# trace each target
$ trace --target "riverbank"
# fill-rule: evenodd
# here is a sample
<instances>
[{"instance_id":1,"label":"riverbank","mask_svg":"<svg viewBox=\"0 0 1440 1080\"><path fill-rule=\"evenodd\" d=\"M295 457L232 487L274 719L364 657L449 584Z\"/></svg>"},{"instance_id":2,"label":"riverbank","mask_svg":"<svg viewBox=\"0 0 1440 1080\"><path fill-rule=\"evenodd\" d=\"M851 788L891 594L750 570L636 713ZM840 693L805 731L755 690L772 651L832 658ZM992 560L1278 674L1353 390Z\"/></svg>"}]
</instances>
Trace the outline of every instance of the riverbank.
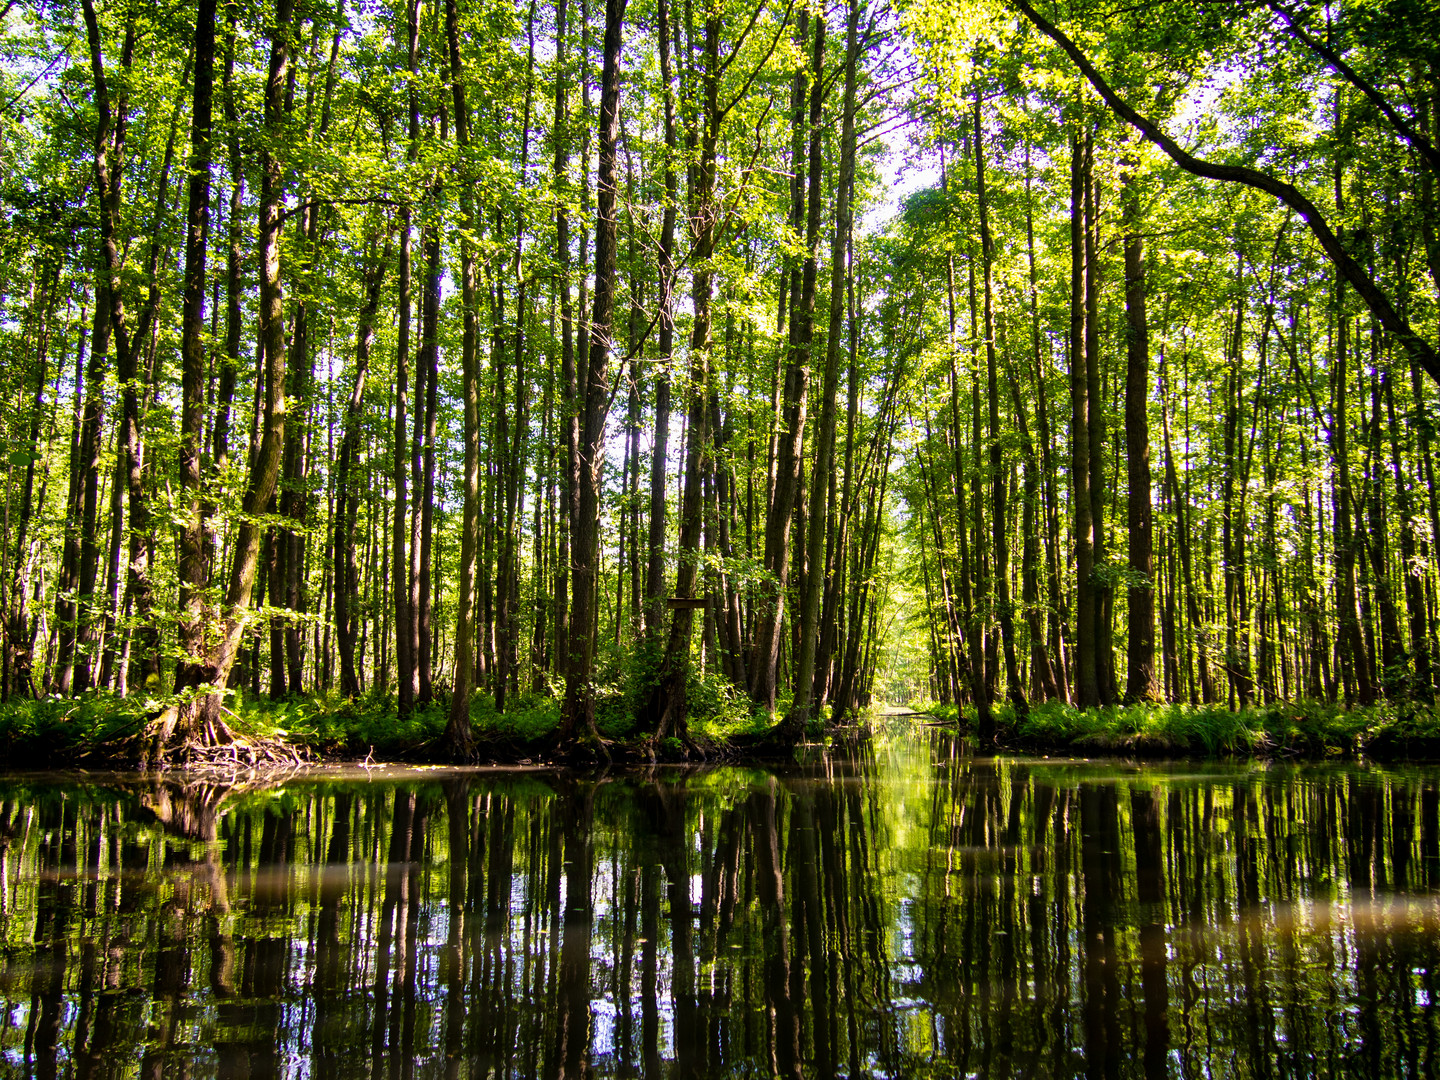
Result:
<instances>
[{"instance_id":1,"label":"riverbank","mask_svg":"<svg viewBox=\"0 0 1440 1080\"><path fill-rule=\"evenodd\" d=\"M1161 758L1370 758L1383 761L1440 759L1440 708L1424 702L1383 702L1372 706L1351 708L1322 702L1275 702L1242 710L1179 704L1138 704L1083 710L1056 701L1034 705L1021 717L1008 704L995 708L996 748L1024 753ZM913 707L940 725L974 731L974 711L927 703Z\"/></svg>"},{"instance_id":2,"label":"riverbank","mask_svg":"<svg viewBox=\"0 0 1440 1080\"><path fill-rule=\"evenodd\" d=\"M717 695L707 682L698 700L693 700L688 741L673 737L655 742L634 729L634 707L625 694L603 696L597 704L598 744L590 740L563 754L555 746L560 720L560 698L537 694L512 696L504 713L497 712L492 698L478 694L472 703L471 722L476 747L473 763L494 764L717 761L774 757L776 749L763 740L770 723L736 695ZM394 697L370 694L350 701L334 693L280 699L233 697L221 711L235 741L213 751L175 761L177 765L213 764L230 766L393 762L423 764L453 763L440 745L448 717L449 700L439 699L400 720ZM0 705L0 769L135 768L147 763L147 726L171 701L91 692L72 698L13 699Z\"/></svg>"},{"instance_id":3,"label":"riverbank","mask_svg":"<svg viewBox=\"0 0 1440 1080\"><path fill-rule=\"evenodd\" d=\"M1440 708L1425 703L1391 702L1351 709L1319 702L1277 703L1237 711L1208 706L1138 704L1085 711L1053 701L1033 706L1021 717L1008 705L997 707L994 743L974 750L1090 757L1315 759L1364 757L1382 761L1440 760ZM692 716L688 742L672 737L657 742L634 730L633 711L622 696L602 700L596 716L601 742L558 753L559 699L541 695L513 697L502 715L484 695L471 706L477 763L508 764L772 760L789 749L766 736L773 729L762 712L747 712L739 698L699 702ZM236 742L211 757L214 764L449 763L439 744L446 725L447 703L438 701L400 722L393 699L376 695L348 701L336 695L315 695L279 701L238 699L223 710ZM93 692L76 698L13 699L0 707L0 769L137 767L145 761L147 724L166 703ZM913 721L974 736L974 712L931 702L906 708ZM888 717L880 713L851 727L815 726L808 738L830 742L857 739Z\"/></svg>"}]
</instances>

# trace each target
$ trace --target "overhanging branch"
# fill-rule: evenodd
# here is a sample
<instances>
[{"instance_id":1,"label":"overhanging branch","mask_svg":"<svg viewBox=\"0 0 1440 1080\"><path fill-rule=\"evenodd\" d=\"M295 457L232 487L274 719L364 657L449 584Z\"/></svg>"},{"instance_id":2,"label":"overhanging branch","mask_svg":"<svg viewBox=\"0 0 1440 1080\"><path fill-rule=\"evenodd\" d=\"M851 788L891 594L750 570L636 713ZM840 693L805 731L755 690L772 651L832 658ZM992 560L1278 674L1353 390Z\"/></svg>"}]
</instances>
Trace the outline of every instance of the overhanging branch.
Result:
<instances>
[{"instance_id":1,"label":"overhanging branch","mask_svg":"<svg viewBox=\"0 0 1440 1080\"><path fill-rule=\"evenodd\" d=\"M1037 28L1057 43L1081 71L1112 110L1162 150L1183 170L1204 178L1245 185L1270 194L1302 217L1341 277L1353 287L1382 327L1391 334L1430 377L1440 386L1440 359L1431 343L1414 331L1373 279L1346 250L1317 207L1294 186L1262 172L1244 166L1215 163L1195 157L1181 147L1158 126L1127 104L1108 84L1095 67L1066 34L1039 14L1027 0L1012 0L1018 10Z\"/></svg>"}]
</instances>

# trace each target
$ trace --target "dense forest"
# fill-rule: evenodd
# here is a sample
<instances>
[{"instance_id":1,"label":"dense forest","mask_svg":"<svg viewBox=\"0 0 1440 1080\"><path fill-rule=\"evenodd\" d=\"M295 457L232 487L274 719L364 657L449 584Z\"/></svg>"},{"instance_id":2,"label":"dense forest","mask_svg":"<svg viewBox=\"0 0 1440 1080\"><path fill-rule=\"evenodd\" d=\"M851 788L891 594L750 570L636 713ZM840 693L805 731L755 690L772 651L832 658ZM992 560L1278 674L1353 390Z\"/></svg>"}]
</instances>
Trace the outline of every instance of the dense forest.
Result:
<instances>
[{"instance_id":1,"label":"dense forest","mask_svg":"<svg viewBox=\"0 0 1440 1080\"><path fill-rule=\"evenodd\" d=\"M916 0L819 4L801 0L212 0L156 5L129 0L4 0L0 19L0 436L4 439L0 604L5 697L131 696L153 703L155 748L226 742L235 701L326 694L445 714L444 753L470 755L475 717L553 699L560 746L593 743L606 702L623 702L633 733L687 743L696 712L722 707L776 722L775 740L852 719L877 695L963 706L982 739L1034 702L1109 703L1430 700L1437 629L1435 446L1440 282L1440 10L1432 0L1249 0L1109 6L1087 0Z\"/></svg>"}]
</instances>

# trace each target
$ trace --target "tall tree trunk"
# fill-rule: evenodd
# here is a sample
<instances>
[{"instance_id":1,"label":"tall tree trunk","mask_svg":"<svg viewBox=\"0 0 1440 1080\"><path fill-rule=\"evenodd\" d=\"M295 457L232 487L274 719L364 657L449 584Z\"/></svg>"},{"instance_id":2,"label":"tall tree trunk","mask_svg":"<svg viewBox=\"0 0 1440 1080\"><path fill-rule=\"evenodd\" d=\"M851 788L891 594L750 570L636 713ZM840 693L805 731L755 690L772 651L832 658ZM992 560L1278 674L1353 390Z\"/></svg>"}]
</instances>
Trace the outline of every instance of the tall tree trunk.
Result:
<instances>
[{"instance_id":1,"label":"tall tree trunk","mask_svg":"<svg viewBox=\"0 0 1440 1080\"><path fill-rule=\"evenodd\" d=\"M442 271L440 230L433 224L421 231L426 260L426 271L422 310L421 346L416 358L415 428L418 435L419 451L415 456L419 482L411 486L416 500L411 531L412 574L411 601L415 699L418 707L428 706L433 699L433 659L431 652L433 610L431 588L436 448L438 430L439 316ZM441 185L436 184L431 196L439 202ZM424 382L423 404L419 387Z\"/></svg>"},{"instance_id":2,"label":"tall tree trunk","mask_svg":"<svg viewBox=\"0 0 1440 1080\"><path fill-rule=\"evenodd\" d=\"M1141 229L1140 189L1133 171L1124 177L1123 210L1125 218L1124 256L1127 335L1127 359L1125 393L1125 436L1127 471L1127 516L1130 581L1127 600L1127 635L1128 661L1126 700L1132 702L1157 701L1164 695L1155 677L1155 580L1148 410L1149 390L1149 338L1146 308L1147 292L1144 245Z\"/></svg>"},{"instance_id":3,"label":"tall tree trunk","mask_svg":"<svg viewBox=\"0 0 1440 1080\"><path fill-rule=\"evenodd\" d=\"M696 159L690 173L689 196L690 233L694 249L691 301L694 316L690 346L684 475L679 517L678 564L675 592L679 598L695 598L701 547L703 496L703 468L706 451L712 327L713 272L711 266L718 224L715 190L720 116L718 103L720 18L712 9L705 20L701 101L699 110L688 117L690 128L686 138ZM694 611L683 605L674 610L659 679L644 723L658 741L673 732L677 738L688 739L688 707L687 690Z\"/></svg>"},{"instance_id":4,"label":"tall tree trunk","mask_svg":"<svg viewBox=\"0 0 1440 1080\"><path fill-rule=\"evenodd\" d=\"M567 205L569 144L567 106L567 1L556 0L554 143L553 181L556 191L555 219L561 337L560 425L563 431L562 478L558 486L559 500L553 615L555 630L554 660L557 673L563 676L569 667L570 523L578 496L579 420L573 312L571 295L569 222Z\"/></svg>"},{"instance_id":5,"label":"tall tree trunk","mask_svg":"<svg viewBox=\"0 0 1440 1080\"><path fill-rule=\"evenodd\" d=\"M760 621L750 668L751 699L773 712L775 705L785 597L790 571L791 525L800 490L817 274L817 249L821 204L821 116L825 83L823 76L825 23L817 14L815 32L817 41L810 71L797 67L792 88L793 120L791 226L798 234L803 224L806 250L802 264L791 271L790 332L774 497L766 527L765 568L772 578L762 585ZM796 43L802 53L809 41L811 13L803 8L797 19ZM807 124L806 85L810 87ZM808 169L802 174L801 163L808 158ZM805 135L809 132L808 154Z\"/></svg>"},{"instance_id":6,"label":"tall tree trunk","mask_svg":"<svg viewBox=\"0 0 1440 1080\"><path fill-rule=\"evenodd\" d=\"M1367 546L1376 605L1378 609L1381 634L1381 659L1376 681L1388 698L1403 695L1406 676L1404 670L1404 648L1401 638L1399 619L1390 580L1383 476L1384 468L1381 428L1382 411L1379 366L1380 361L1378 335L1379 327L1375 324L1373 337L1369 432L1367 491L1368 542Z\"/></svg>"},{"instance_id":7,"label":"tall tree trunk","mask_svg":"<svg viewBox=\"0 0 1440 1080\"><path fill-rule=\"evenodd\" d=\"M207 653L197 684L216 688L187 708L166 710L153 728L152 755L160 758L173 748L194 741L206 744L228 741L230 733L219 716L220 690L225 687L248 623L248 611L259 562L262 534L261 516L274 495L284 449L286 421L284 315L280 270L284 162L272 149L282 144L281 132L285 123L284 93L290 66L288 39L294 0L276 0L264 100L264 138L260 142L259 273L260 283L259 332L265 391L261 437L257 451L252 457L249 477L233 545L234 557L225 597L222 632Z\"/></svg>"},{"instance_id":8,"label":"tall tree trunk","mask_svg":"<svg viewBox=\"0 0 1440 1080\"><path fill-rule=\"evenodd\" d=\"M1336 562L1335 583L1340 661L1347 675L1344 681L1347 691L1354 685L1361 706L1374 703L1375 691L1362 636L1355 577L1355 544L1352 526L1353 501L1348 440L1348 376L1350 315L1344 309L1344 284L1337 280L1335 288L1337 313L1336 349L1333 364L1333 402L1331 420L1331 451L1335 464L1333 495L1335 535L1334 548Z\"/></svg>"},{"instance_id":9,"label":"tall tree trunk","mask_svg":"<svg viewBox=\"0 0 1440 1080\"><path fill-rule=\"evenodd\" d=\"M1052 462L1054 442L1051 431L1046 373L1043 358L1040 323L1038 275L1036 266L1031 185L1030 146L1027 140L1025 151L1026 232L1032 362L1036 392L1036 420L1039 448L1040 479L1044 497L1045 555L1048 602L1046 606L1047 644L1058 695L1063 701L1070 699L1062 630L1066 623L1059 557L1060 533L1057 488L1058 470Z\"/></svg>"},{"instance_id":10,"label":"tall tree trunk","mask_svg":"<svg viewBox=\"0 0 1440 1080\"><path fill-rule=\"evenodd\" d=\"M208 584L207 523L202 512L201 485L206 363L204 334L205 263L209 231L212 99L215 40L216 0L197 0L194 42L192 107L181 346L182 376L182 407L179 476L185 524L180 528L178 570L181 609L180 642L185 654L177 670L175 686L178 693L198 687L207 650L206 625L214 622L204 596Z\"/></svg>"},{"instance_id":11,"label":"tall tree trunk","mask_svg":"<svg viewBox=\"0 0 1440 1080\"><path fill-rule=\"evenodd\" d=\"M816 446L811 475L805 587L800 617L800 644L793 683L794 695L787 723L791 736L802 734L814 701L815 660L819 634L820 601L825 577L825 545L829 534L827 496L833 471L841 339L845 309L846 248L853 216L852 201L855 148L855 112L860 8L857 0L848 4L839 168L836 183L835 223L831 241L830 303L819 420L816 431ZM816 72L823 69L823 12L817 12Z\"/></svg>"},{"instance_id":12,"label":"tall tree trunk","mask_svg":"<svg viewBox=\"0 0 1440 1080\"><path fill-rule=\"evenodd\" d=\"M1402 446L1391 380L1388 376L1385 380L1385 401L1391 456L1391 468L1394 480L1396 510L1401 520L1400 533L1401 566L1410 644L1409 651L1413 667L1411 693L1423 700L1432 700L1434 692L1429 643L1428 611L1424 594L1423 567L1417 559L1420 546L1417 542L1410 483L1402 462Z\"/></svg>"},{"instance_id":13,"label":"tall tree trunk","mask_svg":"<svg viewBox=\"0 0 1440 1080\"><path fill-rule=\"evenodd\" d=\"M1093 624L1096 679L1101 705L1112 705L1117 697L1113 655L1113 587L1107 574L1104 523L1106 496L1104 453L1107 437L1099 342L1099 194L1094 165L1094 128L1084 136L1081 180L1084 212L1084 353L1088 402L1087 421L1090 442L1088 458L1091 511L1092 565L1099 572L1092 575Z\"/></svg>"},{"instance_id":14,"label":"tall tree trunk","mask_svg":"<svg viewBox=\"0 0 1440 1080\"><path fill-rule=\"evenodd\" d=\"M412 311L412 210L408 204L401 207L401 231L398 277L398 312L393 450L393 511L391 523L391 559L392 605L395 616L395 655L398 713L402 720L410 717L419 690L414 653L414 612L410 603L407 545L408 536L407 495L409 485L407 412ZM411 74L408 87L409 135L408 162L418 161L420 130L419 103L415 80L418 63L418 0L408 0L408 38L407 67ZM457 135L463 119L457 116ZM451 72L458 85L459 73Z\"/></svg>"},{"instance_id":15,"label":"tall tree trunk","mask_svg":"<svg viewBox=\"0 0 1440 1080\"><path fill-rule=\"evenodd\" d=\"M122 260L117 229L120 203L120 172L112 166L108 149L112 125L117 127L116 142L119 146L118 120L112 109L103 62L100 32L92 1L85 0L84 9L98 117L94 160L97 200L100 211L100 238L111 329L114 337L122 401L117 470L123 470L128 498L129 558L127 588L136 620L143 676L159 678L159 632L152 615L150 512L144 498L140 414L139 359L154 322L159 300L156 276L159 253L158 227L165 203L177 107L157 193L155 232L150 245L148 270L149 294L133 334L125 306L121 280Z\"/></svg>"},{"instance_id":16,"label":"tall tree trunk","mask_svg":"<svg viewBox=\"0 0 1440 1080\"><path fill-rule=\"evenodd\" d=\"M360 481L358 462L366 386L384 275L392 251L388 227L384 251L376 258L372 235L369 264L365 273L365 298L357 325L352 390L346 406L342 438L335 473L335 505L332 521L335 568L333 578L336 637L341 664L341 693L350 699L358 696L361 690L356 663L356 614L360 601L355 553Z\"/></svg>"},{"instance_id":17,"label":"tall tree trunk","mask_svg":"<svg viewBox=\"0 0 1440 1080\"><path fill-rule=\"evenodd\" d=\"M994 554L995 602L999 618L1007 681L1007 696L1018 717L1024 717L1028 708L1017 659L1008 565L1009 544L1006 534L1007 510L1006 479L1004 474L1000 422L993 275L993 244L989 221L989 210L986 186L981 96L977 85L974 107L974 147L983 275L984 315L984 335L986 352L989 435L989 465L992 494L992 546Z\"/></svg>"},{"instance_id":18,"label":"tall tree trunk","mask_svg":"<svg viewBox=\"0 0 1440 1080\"><path fill-rule=\"evenodd\" d=\"M579 503L571 534L571 560L574 595L571 608L570 657L559 738L562 745L575 739L581 726L592 739L599 739L594 724L594 689L591 682L595 643L596 563L598 556L599 508L604 432L609 393L609 354L616 281L617 217L618 188L616 146L619 132L620 60L626 0L606 0L600 111L597 144L597 204L594 312L590 329L581 444Z\"/></svg>"},{"instance_id":19,"label":"tall tree trunk","mask_svg":"<svg viewBox=\"0 0 1440 1080\"><path fill-rule=\"evenodd\" d=\"M56 626L56 654L49 681L53 690L66 697L71 692L75 661L76 626L78 616L76 592L79 580L82 545L81 526L85 486L82 480L81 457L84 431L88 416L86 391L86 350L88 330L86 305L82 301L79 322L80 327L75 357L68 487L60 571L56 582L54 619Z\"/></svg>"},{"instance_id":20,"label":"tall tree trunk","mask_svg":"<svg viewBox=\"0 0 1440 1080\"><path fill-rule=\"evenodd\" d=\"M659 49L664 115L664 189L658 257L658 352L654 378L654 421L650 468L644 627L647 640L657 642L664 619L665 566L664 557L667 515L666 480L671 404L671 371L674 331L674 288L675 284L674 239L679 197L676 161L678 150L670 41L669 0L657 0Z\"/></svg>"},{"instance_id":21,"label":"tall tree trunk","mask_svg":"<svg viewBox=\"0 0 1440 1080\"><path fill-rule=\"evenodd\" d=\"M94 325L91 337L90 362L86 372L86 404L81 436L80 461L84 483L76 613L75 657L70 689L78 694L90 689L98 645L95 599L99 562L98 510L105 400L102 387L113 328L112 282L118 280L119 251L114 231L119 210L128 124L128 97L124 82L113 107L105 81L100 32L92 1L83 5L96 97L98 118L95 142L96 202L101 224L101 264L96 274ZM127 23L121 58L122 69L129 69L133 54L135 33L133 15Z\"/></svg>"},{"instance_id":22,"label":"tall tree trunk","mask_svg":"<svg viewBox=\"0 0 1440 1080\"><path fill-rule=\"evenodd\" d=\"M462 178L461 205L465 231L461 238L462 366L462 391L464 414L463 516L456 618L453 689L444 741L449 751L457 760L467 760L475 752L470 717L474 652L475 581L480 502L480 422L476 247L480 219L471 185ZM470 145L470 120L460 48L458 0L446 0L446 29L456 141L463 155Z\"/></svg>"},{"instance_id":23,"label":"tall tree trunk","mask_svg":"<svg viewBox=\"0 0 1440 1080\"><path fill-rule=\"evenodd\" d=\"M1075 665L1076 703L1082 708L1095 708L1102 702L1096 654L1097 646L1096 622L1099 609L1095 587L1095 526L1091 493L1091 444L1089 411L1093 405L1087 391L1088 341L1086 293L1088 244L1086 238L1086 138L1078 133L1071 136L1071 277L1070 288L1071 326L1069 342L1071 405L1071 477L1076 576L1075 581Z\"/></svg>"}]
</instances>

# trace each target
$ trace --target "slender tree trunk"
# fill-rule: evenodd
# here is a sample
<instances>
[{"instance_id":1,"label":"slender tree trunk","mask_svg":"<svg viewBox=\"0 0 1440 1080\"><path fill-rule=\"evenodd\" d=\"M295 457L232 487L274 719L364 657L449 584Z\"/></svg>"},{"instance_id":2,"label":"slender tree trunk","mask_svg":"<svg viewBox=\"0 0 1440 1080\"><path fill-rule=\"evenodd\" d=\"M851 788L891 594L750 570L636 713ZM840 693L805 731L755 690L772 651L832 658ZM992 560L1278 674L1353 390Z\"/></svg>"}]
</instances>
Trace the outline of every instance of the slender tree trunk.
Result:
<instances>
[{"instance_id":1,"label":"slender tree trunk","mask_svg":"<svg viewBox=\"0 0 1440 1080\"><path fill-rule=\"evenodd\" d=\"M807 253L802 264L791 271L790 331L783 406L783 428L779 441L775 492L766 528L765 569L773 578L762 586L760 624L750 669L752 699L773 712L775 706L785 599L790 573L791 526L800 490L817 274L817 250L821 205L821 119L825 81L823 77L825 23L817 14L815 30L816 44L810 73L797 69L792 90L793 121L791 226L798 233L803 222ZM809 41L811 13L802 9L797 21L796 44L803 50ZM807 160L806 138L809 132L808 169L802 176L801 163ZM805 88L810 87L807 124Z\"/></svg>"},{"instance_id":2,"label":"slender tree trunk","mask_svg":"<svg viewBox=\"0 0 1440 1080\"><path fill-rule=\"evenodd\" d=\"M609 392L609 354L616 281L617 217L618 188L616 147L619 131L620 61L626 0L606 0L600 111L598 129L597 206L594 313L590 329L581 443L580 496L571 536L571 561L574 592L571 611L570 656L560 734L562 745L574 740L582 727L591 739L599 739L594 726L594 689L591 682L595 642L596 563L598 555L599 505L604 432Z\"/></svg>"},{"instance_id":3,"label":"slender tree trunk","mask_svg":"<svg viewBox=\"0 0 1440 1080\"><path fill-rule=\"evenodd\" d=\"M470 716L474 655L475 587L480 501L480 424L476 242L478 238L480 215L474 204L474 192L462 177L461 206L465 229L461 239L462 379L464 438L463 512L457 603L453 689L444 741L452 756L463 761L474 755L474 744ZM456 141L463 155L470 143L470 117L466 97L466 82L461 57L457 0L446 0L446 29Z\"/></svg>"},{"instance_id":4,"label":"slender tree trunk","mask_svg":"<svg viewBox=\"0 0 1440 1080\"><path fill-rule=\"evenodd\" d=\"M1071 137L1071 329L1069 338L1071 405L1071 478L1076 575L1075 582L1075 675L1077 704L1082 708L1095 708L1102 702L1096 654L1097 646L1096 624L1099 607L1095 591L1095 524L1093 515L1090 422L1089 413L1092 403L1087 390L1088 342L1086 291L1087 271L1086 208L1085 138L1078 134Z\"/></svg>"},{"instance_id":5,"label":"slender tree trunk","mask_svg":"<svg viewBox=\"0 0 1440 1080\"><path fill-rule=\"evenodd\" d=\"M1107 574L1104 523L1106 495L1104 453L1107 436L1099 341L1099 194L1094 165L1094 129L1084 136L1081 176L1084 214L1084 353L1088 407L1086 417L1090 442L1088 458L1091 513L1093 627L1096 679L1101 705L1113 704L1117 697L1113 657L1113 587Z\"/></svg>"},{"instance_id":6,"label":"slender tree trunk","mask_svg":"<svg viewBox=\"0 0 1440 1080\"><path fill-rule=\"evenodd\" d=\"M1379 344L1376 340L1372 350L1367 489L1368 542L1367 546L1376 605L1378 609L1381 635L1381 659L1376 681L1388 698L1403 694L1406 677L1404 670L1404 648L1401 638L1399 615L1395 603L1390 579L1383 477L1384 466L1381 439L1381 418L1382 410L1379 367Z\"/></svg>"},{"instance_id":7,"label":"slender tree trunk","mask_svg":"<svg viewBox=\"0 0 1440 1080\"><path fill-rule=\"evenodd\" d=\"M1401 520L1400 535L1401 568L1409 635L1409 648L1413 669L1411 690L1415 696L1423 700L1432 700L1434 692L1429 643L1428 612L1424 594L1423 569L1417 558L1419 549L1413 515L1414 509L1410 496L1411 490L1402 460L1402 446L1391 379L1385 378L1385 401L1391 456L1391 468L1394 480L1396 511Z\"/></svg>"},{"instance_id":8,"label":"slender tree trunk","mask_svg":"<svg viewBox=\"0 0 1440 1080\"><path fill-rule=\"evenodd\" d=\"M194 44L192 109L181 348L182 374L182 407L179 475L182 505L187 519L180 530L178 569L181 608L180 641L185 654L176 673L176 691L197 688L207 650L206 624L214 621L204 597L208 581L207 525L201 499L205 368L204 324L205 264L209 230L212 102L216 0L197 0Z\"/></svg>"},{"instance_id":9,"label":"slender tree trunk","mask_svg":"<svg viewBox=\"0 0 1440 1080\"><path fill-rule=\"evenodd\" d=\"M335 506L332 520L335 569L333 579L336 636L341 665L341 693L350 699L358 696L361 690L356 663L357 611L360 601L355 553L359 498L358 461L366 386L384 275L391 255L390 235L387 230L385 249L377 259L372 236L369 264L365 273L365 298L357 325L355 346L354 379L346 408L343 431L335 475Z\"/></svg>"},{"instance_id":10,"label":"slender tree trunk","mask_svg":"<svg viewBox=\"0 0 1440 1080\"><path fill-rule=\"evenodd\" d=\"M1124 247L1126 316L1128 333L1125 396L1125 435L1127 470L1127 516L1130 583L1127 600L1127 629L1128 661L1126 701L1159 701L1164 692L1156 683L1154 656L1155 642L1155 583L1148 405L1149 399L1149 335L1146 309L1147 291L1144 245L1141 232L1139 184L1133 173L1125 176L1123 198L1126 231Z\"/></svg>"},{"instance_id":11,"label":"slender tree trunk","mask_svg":"<svg viewBox=\"0 0 1440 1080\"><path fill-rule=\"evenodd\" d=\"M978 87L974 104L974 147L983 275L984 311L984 333L986 353L989 433L989 465L992 494L992 546L994 554L995 600L1000 626L1007 681L1007 695L1019 718L1029 712L1016 652L1008 563L1009 545L1006 533L1008 513L1000 427L999 402L993 275L993 251L986 184L981 99Z\"/></svg>"},{"instance_id":12,"label":"slender tree trunk","mask_svg":"<svg viewBox=\"0 0 1440 1080\"><path fill-rule=\"evenodd\" d=\"M258 450L252 457L249 478L233 546L234 558L226 591L222 632L208 654L198 682L217 689L199 701L195 712L183 715L174 707L161 715L153 731L152 754L158 758L175 746L192 740L207 744L229 740L229 732L219 717L219 689L225 687L248 624L247 614L258 569L262 535L261 516L274 495L284 449L286 419L284 317L280 254L283 161L274 153L285 121L284 95L290 64L288 39L294 0L276 0L264 100L264 137L260 151L259 275L260 279L259 330L265 389L262 430Z\"/></svg>"},{"instance_id":13,"label":"slender tree trunk","mask_svg":"<svg viewBox=\"0 0 1440 1080\"><path fill-rule=\"evenodd\" d=\"M79 323L80 329L75 357L68 490L60 572L57 578L54 619L56 626L56 652L49 682L55 691L67 697L71 691L75 662L76 629L78 608L75 592L79 582L82 545L80 530L85 486L82 480L82 459L83 435L88 417L86 383L87 309L82 301Z\"/></svg>"},{"instance_id":14,"label":"slender tree trunk","mask_svg":"<svg viewBox=\"0 0 1440 1080\"><path fill-rule=\"evenodd\" d=\"M407 495L409 486L408 449L408 394L412 306L412 210L408 204L401 207L401 231L398 276L398 312L393 450L393 511L391 523L391 557L392 605L395 617L395 657L399 715L402 720L408 718L414 707L418 686L414 652L414 612L410 604L407 545L408 534ZM408 0L408 70L412 73L409 85L409 162L418 160L420 129L418 93L414 84L418 63L418 0ZM457 133L463 120L457 116Z\"/></svg>"},{"instance_id":15,"label":"slender tree trunk","mask_svg":"<svg viewBox=\"0 0 1440 1080\"><path fill-rule=\"evenodd\" d=\"M569 144L567 106L567 1L556 0L554 143L553 181L556 191L555 219L561 337L560 425L563 431L563 476L558 486L559 502L553 616L555 631L554 663L556 671L563 676L569 669L569 621L570 523L578 496L579 420L573 312L571 296L569 222L567 205Z\"/></svg>"},{"instance_id":16,"label":"slender tree trunk","mask_svg":"<svg viewBox=\"0 0 1440 1080\"><path fill-rule=\"evenodd\" d=\"M666 480L671 406L671 371L674 331L674 291L676 272L674 261L674 236L679 199L676 161L678 150L671 56L668 0L657 0L659 49L664 115L664 193L658 256L658 349L654 377L654 420L649 483L649 506L645 587L645 633L648 640L657 643L664 620L665 565L664 558L667 518Z\"/></svg>"},{"instance_id":17,"label":"slender tree trunk","mask_svg":"<svg viewBox=\"0 0 1440 1080\"><path fill-rule=\"evenodd\" d=\"M818 623L825 573L825 545L829 534L827 496L833 473L841 336L844 319L846 248L851 227L855 142L856 71L858 62L858 28L860 12L857 0L848 4L839 169L836 181L836 210L831 245L830 304L820 408L810 494L806 559L807 574L800 615L800 646L797 657L792 704L787 723L791 736L799 736L810 718L814 695L816 650L820 631ZM823 65L823 13L817 12L817 72Z\"/></svg>"},{"instance_id":18,"label":"slender tree trunk","mask_svg":"<svg viewBox=\"0 0 1440 1080\"><path fill-rule=\"evenodd\" d=\"M80 461L84 483L78 581L75 657L71 686L73 693L82 693L91 687L99 636L95 621L95 595L99 563L98 505L105 403L103 381L113 329L114 300L111 296L111 281L118 281L119 251L114 231L120 204L120 182L124 172L128 110L128 98L123 85L113 108L105 81L100 32L92 1L82 5L87 29L98 119L95 142L96 202L102 229L100 266L96 274L94 325L91 337L90 363L86 371L86 404L81 436ZM127 24L121 59L122 69L129 69L134 47L133 16Z\"/></svg>"}]
</instances>

